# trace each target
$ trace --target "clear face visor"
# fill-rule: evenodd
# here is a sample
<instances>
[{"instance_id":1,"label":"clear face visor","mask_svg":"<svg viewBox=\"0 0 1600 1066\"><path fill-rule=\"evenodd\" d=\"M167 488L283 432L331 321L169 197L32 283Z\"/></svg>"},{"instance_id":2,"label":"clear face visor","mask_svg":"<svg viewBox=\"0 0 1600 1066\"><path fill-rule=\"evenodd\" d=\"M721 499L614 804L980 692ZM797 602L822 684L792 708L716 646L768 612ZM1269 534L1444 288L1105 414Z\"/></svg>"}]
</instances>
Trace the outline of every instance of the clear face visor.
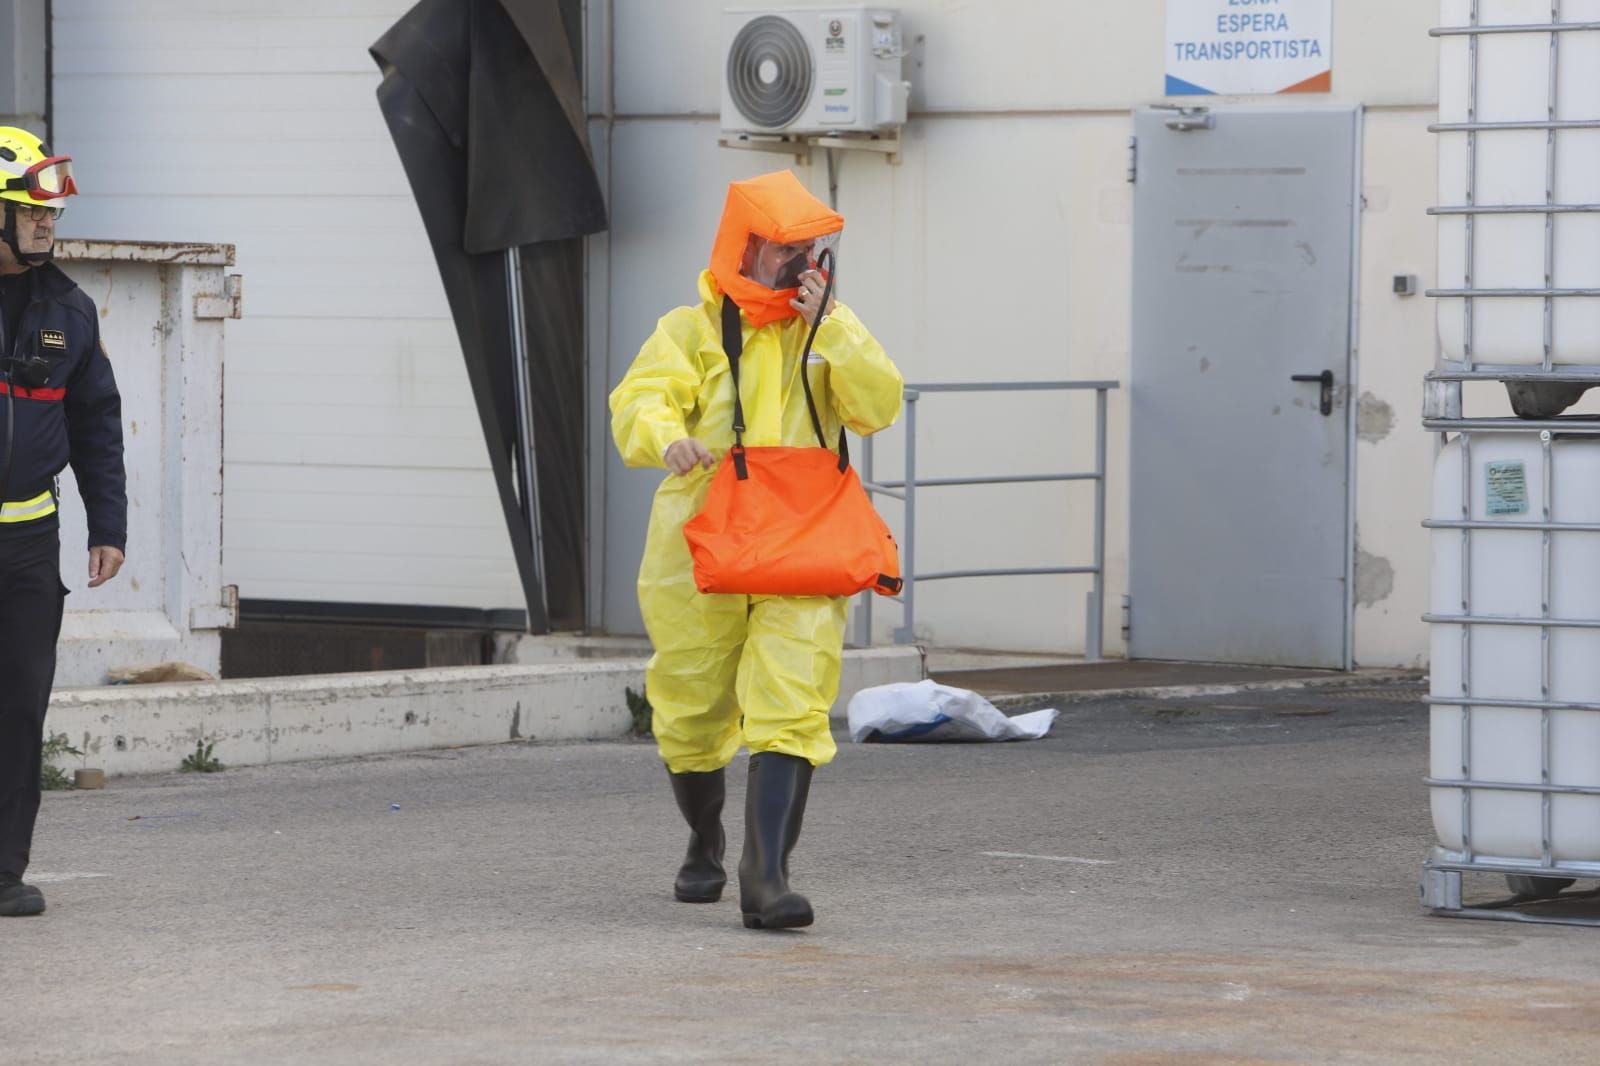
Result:
<instances>
[{"instance_id":1,"label":"clear face visor","mask_svg":"<svg viewBox=\"0 0 1600 1066\"><path fill-rule=\"evenodd\" d=\"M77 188L73 177L70 157L59 156L42 160L18 175L8 176L4 183L4 190L10 192L23 191L34 201L44 202L77 194Z\"/></svg>"},{"instance_id":2,"label":"clear face visor","mask_svg":"<svg viewBox=\"0 0 1600 1066\"><path fill-rule=\"evenodd\" d=\"M786 243L753 234L749 238L741 263L740 274L772 290L780 290L798 287L801 273L817 268L820 256L824 250L833 252L830 262L835 262L841 234L836 232L821 237Z\"/></svg>"}]
</instances>

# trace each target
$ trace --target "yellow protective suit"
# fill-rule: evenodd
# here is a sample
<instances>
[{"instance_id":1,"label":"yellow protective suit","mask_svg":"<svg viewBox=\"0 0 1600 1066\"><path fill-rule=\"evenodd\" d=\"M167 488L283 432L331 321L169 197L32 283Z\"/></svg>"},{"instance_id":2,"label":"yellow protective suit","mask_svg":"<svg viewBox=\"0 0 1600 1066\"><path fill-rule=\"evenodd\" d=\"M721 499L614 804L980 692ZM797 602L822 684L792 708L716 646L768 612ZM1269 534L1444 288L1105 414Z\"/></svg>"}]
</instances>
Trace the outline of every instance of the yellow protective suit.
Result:
<instances>
[{"instance_id":1,"label":"yellow protective suit","mask_svg":"<svg viewBox=\"0 0 1600 1066\"><path fill-rule=\"evenodd\" d=\"M687 475L667 477L656 493L637 585L643 618L655 650L645 678L659 751L673 773L713 771L730 763L742 741L754 752L774 751L825 765L836 754L827 717L838 690L847 605L844 597L772 597L700 594L681 526L701 508L714 472L697 466ZM663 467L666 447L688 436L697 438L720 459L732 445L733 385L721 338L722 291L710 269L700 276L700 305L677 308L662 318L610 399L614 440L627 465ZM818 328L807 370L827 441L836 441L841 423L860 435L891 426L901 410L903 383L899 372L857 317L840 303ZM815 446L816 438L796 371L809 325L796 314L755 328L742 317L741 392L746 419L745 446Z\"/></svg>"}]
</instances>

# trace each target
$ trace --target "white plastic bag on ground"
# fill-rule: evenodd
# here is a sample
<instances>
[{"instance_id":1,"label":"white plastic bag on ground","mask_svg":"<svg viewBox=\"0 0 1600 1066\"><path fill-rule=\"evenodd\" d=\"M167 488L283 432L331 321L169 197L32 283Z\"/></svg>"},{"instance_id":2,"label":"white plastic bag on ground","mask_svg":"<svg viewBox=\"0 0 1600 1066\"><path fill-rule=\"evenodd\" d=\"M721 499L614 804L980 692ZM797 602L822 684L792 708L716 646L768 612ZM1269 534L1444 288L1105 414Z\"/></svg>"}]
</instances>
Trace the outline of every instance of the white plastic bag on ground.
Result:
<instances>
[{"instance_id":1,"label":"white plastic bag on ground","mask_svg":"<svg viewBox=\"0 0 1600 1066\"><path fill-rule=\"evenodd\" d=\"M929 679L915 683L898 683L865 688L854 695L848 706L848 722L852 740L857 743L876 742L933 742L1039 739L1047 734L1059 712L1055 709L1041 709L1009 718L987 701L972 691L941 685Z\"/></svg>"}]
</instances>

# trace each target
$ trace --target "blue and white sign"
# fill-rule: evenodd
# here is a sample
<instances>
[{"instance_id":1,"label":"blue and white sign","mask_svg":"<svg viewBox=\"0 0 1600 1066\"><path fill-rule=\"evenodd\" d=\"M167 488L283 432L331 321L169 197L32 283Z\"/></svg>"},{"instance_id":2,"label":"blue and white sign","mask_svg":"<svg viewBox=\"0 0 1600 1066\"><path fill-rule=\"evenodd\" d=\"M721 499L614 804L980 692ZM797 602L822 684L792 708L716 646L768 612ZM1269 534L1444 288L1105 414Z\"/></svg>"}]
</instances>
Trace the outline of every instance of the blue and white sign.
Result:
<instances>
[{"instance_id":1,"label":"blue and white sign","mask_svg":"<svg viewBox=\"0 0 1600 1066\"><path fill-rule=\"evenodd\" d=\"M1331 90L1332 0L1167 0L1167 26L1166 95L1201 95L1270 94L1294 92L1327 92Z\"/></svg>"}]
</instances>

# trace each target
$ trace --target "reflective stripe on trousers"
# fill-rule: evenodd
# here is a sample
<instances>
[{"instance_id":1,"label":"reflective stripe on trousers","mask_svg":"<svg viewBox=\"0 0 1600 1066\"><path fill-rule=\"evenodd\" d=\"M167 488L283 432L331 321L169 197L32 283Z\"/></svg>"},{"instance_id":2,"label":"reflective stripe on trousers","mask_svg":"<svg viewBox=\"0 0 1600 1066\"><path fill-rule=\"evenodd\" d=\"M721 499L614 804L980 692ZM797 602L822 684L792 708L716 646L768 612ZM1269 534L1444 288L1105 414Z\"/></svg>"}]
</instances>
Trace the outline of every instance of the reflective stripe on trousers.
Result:
<instances>
[{"instance_id":1,"label":"reflective stripe on trousers","mask_svg":"<svg viewBox=\"0 0 1600 1066\"><path fill-rule=\"evenodd\" d=\"M32 499L21 501L7 501L0 504L0 523L9 524L30 521L45 517L56 512L57 504L53 491L47 490Z\"/></svg>"}]
</instances>

